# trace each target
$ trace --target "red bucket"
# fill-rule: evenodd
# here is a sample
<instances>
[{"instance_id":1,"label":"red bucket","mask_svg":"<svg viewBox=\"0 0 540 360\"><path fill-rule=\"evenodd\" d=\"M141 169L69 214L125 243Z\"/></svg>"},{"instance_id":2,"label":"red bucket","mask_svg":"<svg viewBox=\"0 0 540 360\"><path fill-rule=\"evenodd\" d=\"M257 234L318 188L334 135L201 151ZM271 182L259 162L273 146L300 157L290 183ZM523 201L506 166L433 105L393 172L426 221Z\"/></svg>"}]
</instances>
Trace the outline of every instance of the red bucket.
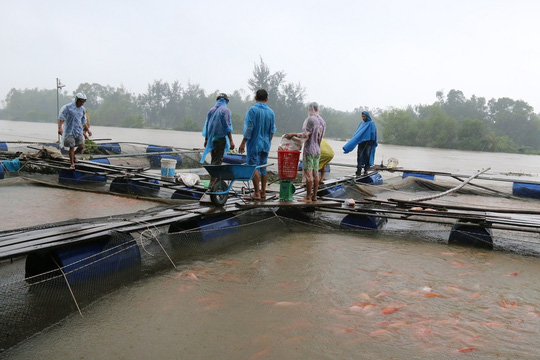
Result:
<instances>
[{"instance_id":1,"label":"red bucket","mask_svg":"<svg viewBox=\"0 0 540 360\"><path fill-rule=\"evenodd\" d=\"M278 168L279 178L284 179L295 179L297 175L298 165L299 162L300 152L296 151L278 150Z\"/></svg>"}]
</instances>

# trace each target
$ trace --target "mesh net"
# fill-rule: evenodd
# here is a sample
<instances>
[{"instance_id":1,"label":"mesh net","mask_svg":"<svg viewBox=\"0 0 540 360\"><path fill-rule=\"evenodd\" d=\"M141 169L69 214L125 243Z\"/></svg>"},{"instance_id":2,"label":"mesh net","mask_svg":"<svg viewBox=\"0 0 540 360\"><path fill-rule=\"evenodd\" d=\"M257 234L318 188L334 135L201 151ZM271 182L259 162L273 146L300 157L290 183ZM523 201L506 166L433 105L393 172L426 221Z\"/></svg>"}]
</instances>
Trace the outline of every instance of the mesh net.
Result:
<instances>
[{"instance_id":1,"label":"mesh net","mask_svg":"<svg viewBox=\"0 0 540 360\"><path fill-rule=\"evenodd\" d=\"M1 281L0 286L0 353L38 332L70 315L84 315L84 308L104 295L122 286L126 286L142 278L175 268L185 261L192 261L214 255L220 252L244 248L268 233L275 237L280 237L280 231L290 231L282 219L271 212L264 215L250 212L235 216L227 216L216 221L204 220L179 223L160 227L149 226L140 232L129 234L114 231L108 236L94 240L90 243L39 252L0 262Z\"/></svg>"}]
</instances>

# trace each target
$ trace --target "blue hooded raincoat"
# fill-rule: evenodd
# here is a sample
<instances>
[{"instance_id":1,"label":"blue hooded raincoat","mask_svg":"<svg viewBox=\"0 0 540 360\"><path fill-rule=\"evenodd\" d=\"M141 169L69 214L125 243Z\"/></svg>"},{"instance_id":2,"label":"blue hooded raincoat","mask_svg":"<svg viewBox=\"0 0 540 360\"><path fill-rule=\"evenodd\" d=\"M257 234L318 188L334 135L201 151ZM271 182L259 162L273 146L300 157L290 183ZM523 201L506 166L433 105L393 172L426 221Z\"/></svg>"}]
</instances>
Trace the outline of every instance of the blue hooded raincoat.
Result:
<instances>
[{"instance_id":1,"label":"blue hooded raincoat","mask_svg":"<svg viewBox=\"0 0 540 360\"><path fill-rule=\"evenodd\" d=\"M361 121L361 122L352 138L343 146L343 150L345 154L350 152L355 149L358 144L368 141L372 141L371 145L369 163L371 167L374 163L375 153L375 149L378 145L377 140L377 130L374 121L372 120L368 111L363 111L362 114L366 115L367 119L366 121Z\"/></svg>"},{"instance_id":2,"label":"blue hooded raincoat","mask_svg":"<svg viewBox=\"0 0 540 360\"><path fill-rule=\"evenodd\" d=\"M202 136L208 140L200 162L204 163L207 154L212 152L214 140L225 137L226 143L225 151L230 150L230 143L227 134L233 131L233 128L231 120L231 111L228 109L226 100L222 98L217 101L215 105L208 113L203 129Z\"/></svg>"}]
</instances>

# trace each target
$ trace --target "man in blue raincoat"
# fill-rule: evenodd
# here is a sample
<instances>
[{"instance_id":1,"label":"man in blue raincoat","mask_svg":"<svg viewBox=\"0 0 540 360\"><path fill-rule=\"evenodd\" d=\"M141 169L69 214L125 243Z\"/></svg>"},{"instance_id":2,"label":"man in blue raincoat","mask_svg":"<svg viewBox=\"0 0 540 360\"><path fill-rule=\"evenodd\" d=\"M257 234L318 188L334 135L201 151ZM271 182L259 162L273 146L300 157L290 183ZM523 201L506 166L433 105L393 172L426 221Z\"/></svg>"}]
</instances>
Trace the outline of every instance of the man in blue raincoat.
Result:
<instances>
[{"instance_id":1,"label":"man in blue raincoat","mask_svg":"<svg viewBox=\"0 0 540 360\"><path fill-rule=\"evenodd\" d=\"M247 144L247 165L266 165L273 135L276 131L274 111L266 104L268 100L268 92L264 89L259 89L256 93L255 99L256 103L250 108L246 114L244 124L244 137L238 151L242 154L245 150ZM266 200L266 195L267 175L266 166L255 170L253 177L254 192L252 196L252 200Z\"/></svg>"},{"instance_id":2,"label":"man in blue raincoat","mask_svg":"<svg viewBox=\"0 0 540 360\"><path fill-rule=\"evenodd\" d=\"M350 140L342 147L345 154L351 152L358 144L357 157L357 168L356 175L360 177L362 169L364 167L364 174L367 174L369 167L374 164L375 153L375 149L377 146L377 130L374 121L372 120L368 111L362 111L362 120L351 140Z\"/></svg>"},{"instance_id":3,"label":"man in blue raincoat","mask_svg":"<svg viewBox=\"0 0 540 360\"><path fill-rule=\"evenodd\" d=\"M63 136L63 146L69 149L69 156L71 164L70 170L74 170L77 160L74 154L81 153L84 149L84 140L83 129L86 129L91 137L91 131L87 128L86 111L83 105L87 99L86 95L83 93L77 93L73 102L65 105L60 109L58 125L58 134Z\"/></svg>"},{"instance_id":4,"label":"man in blue raincoat","mask_svg":"<svg viewBox=\"0 0 540 360\"><path fill-rule=\"evenodd\" d=\"M211 153L211 164L216 165L221 165L225 151L233 150L235 146L232 137L233 126L231 120L231 112L226 105L230 102L226 93L220 93L216 99L217 101L214 107L209 110L203 129L202 134L205 138L204 144L205 148L200 162L203 164L208 153Z\"/></svg>"}]
</instances>

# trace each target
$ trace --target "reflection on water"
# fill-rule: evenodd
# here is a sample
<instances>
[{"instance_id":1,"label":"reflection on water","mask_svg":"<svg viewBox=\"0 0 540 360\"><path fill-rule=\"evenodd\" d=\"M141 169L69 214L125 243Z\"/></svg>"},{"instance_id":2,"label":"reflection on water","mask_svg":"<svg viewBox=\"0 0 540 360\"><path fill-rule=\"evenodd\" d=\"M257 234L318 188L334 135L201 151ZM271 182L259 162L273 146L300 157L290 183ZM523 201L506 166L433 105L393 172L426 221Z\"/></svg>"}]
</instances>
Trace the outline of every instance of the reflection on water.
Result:
<instances>
[{"instance_id":1,"label":"reflection on water","mask_svg":"<svg viewBox=\"0 0 540 360\"><path fill-rule=\"evenodd\" d=\"M278 359L308 358L315 359L361 358L366 359L397 358L420 359L452 358L467 352L476 359L510 358L527 359L535 357L540 343L540 292L536 285L540 264L537 258L429 243L406 237L387 237L372 233L308 233L300 232L273 239L269 237L238 251L222 254L209 259L184 264L181 269L150 278L114 294L84 310L84 318L73 316L59 326L36 337L8 355L14 359L50 358L54 357L99 359L118 358L144 358L177 359L181 358Z\"/></svg>"}]
</instances>

